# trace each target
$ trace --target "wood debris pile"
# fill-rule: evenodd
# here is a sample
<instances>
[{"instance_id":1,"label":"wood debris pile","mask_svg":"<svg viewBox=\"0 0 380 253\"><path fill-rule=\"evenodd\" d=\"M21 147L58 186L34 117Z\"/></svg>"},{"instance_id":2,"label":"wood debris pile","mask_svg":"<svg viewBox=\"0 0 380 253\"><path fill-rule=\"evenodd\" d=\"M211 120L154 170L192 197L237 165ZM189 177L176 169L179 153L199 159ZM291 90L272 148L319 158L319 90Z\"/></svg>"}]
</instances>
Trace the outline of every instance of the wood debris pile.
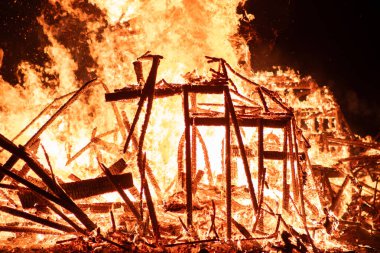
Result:
<instances>
[{"instance_id":1,"label":"wood debris pile","mask_svg":"<svg viewBox=\"0 0 380 253\"><path fill-rule=\"evenodd\" d=\"M0 164L0 192L3 199L0 211L17 219L0 224L0 231L14 233L17 237L36 234L57 242L53 249L74 251L104 249L116 251L187 251L190 247L200 252L214 251L255 252L278 250L285 252L297 252L318 251L319 244L317 236L326 233L336 237L338 232L354 227L376 234L379 230L379 204L378 184L380 155L366 154L369 149L379 149L377 142L364 142L352 136L336 107L331 107L327 113L311 108L292 108L283 102L279 94L286 89L302 90L294 93L298 100L320 89L312 85L285 87L278 85L279 91L275 92L246 78L237 72L223 59L207 57L209 62L218 66L217 70L211 69L212 77L208 80L189 73L186 77L187 83L175 84L156 80L161 56L147 53L134 62L137 83L112 92L101 81L92 80L75 92L22 147L0 134L0 148L12 156ZM51 166L47 152L40 142L40 136L89 86L100 83L106 92L105 99L111 105L115 115L116 129L97 135L94 129L89 143L67 159L67 165L74 162L88 150L95 156L100 174L97 178L82 180L72 173L69 177L72 182L64 182ZM177 173L163 189L156 172L166 167L156 168L148 157L146 137L150 125L153 105L157 99L164 100L179 96L184 128L181 138L174 145L178 145L177 162ZM339 157L333 166L317 165L309 156L310 143L308 137L316 142L320 152L329 152L347 147L360 149L355 156ZM200 128L220 129L222 143L220 150L219 173L214 172L211 151L217 145L209 142ZM131 123L125 112L119 110L116 101L138 101ZM119 193L119 201L93 202L86 200L110 192ZM99 149L121 156L106 166ZM103 140L104 136L120 133L123 139L122 145ZM42 147L49 169L40 163L35 152ZM142 69L144 59L152 62L146 81ZM241 85L249 85L250 95L241 94ZM20 160L24 161L21 168L14 165ZM135 162L135 172L131 171L131 161ZM306 122L314 122L309 130ZM38 115L43 115L53 103ZM311 134L306 138L302 130ZM199 165L200 154L204 165Z\"/></svg>"}]
</instances>

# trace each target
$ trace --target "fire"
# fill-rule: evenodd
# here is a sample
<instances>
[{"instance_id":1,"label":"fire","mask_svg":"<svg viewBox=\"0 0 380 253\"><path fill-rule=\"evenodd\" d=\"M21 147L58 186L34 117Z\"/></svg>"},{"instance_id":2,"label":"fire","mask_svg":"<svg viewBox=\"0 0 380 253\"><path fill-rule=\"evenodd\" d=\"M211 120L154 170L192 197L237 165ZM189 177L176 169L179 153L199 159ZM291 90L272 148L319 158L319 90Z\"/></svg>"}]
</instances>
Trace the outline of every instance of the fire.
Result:
<instances>
[{"instance_id":1,"label":"fire","mask_svg":"<svg viewBox=\"0 0 380 253\"><path fill-rule=\"evenodd\" d=\"M2 137L24 146L29 155L44 168L46 173L62 186L75 180L102 178L112 167L132 173L133 185L114 192L74 201L104 231L111 231L108 215L97 214L96 208L110 210L119 222L121 229L112 228L116 238L134 235L133 242L164 240L166 245L176 243L182 238L188 241L211 239L238 240L239 248L245 248L244 240L258 239L253 248L265 247L266 242L272 242L274 247L282 241L286 244L287 231L293 235L291 245L301 244L309 250L337 247L334 237L338 232L339 221L348 210L356 190L353 172L344 163L350 158L349 145L336 145L340 142L354 141L353 136L331 92L327 87L321 87L310 77L302 77L294 70L277 68L272 72L247 72L247 50L236 32L240 17L235 13L239 1L214 1L167 0L147 1L109 0L105 1L91 0L81 7L75 0L59 1L49 0L60 24L74 20L84 26L86 46L94 65L85 70L98 78L82 86L76 75L81 68L72 50L64 46L59 25L53 24L45 14L37 19L51 44L44 49L50 60L42 69L25 61L18 67L23 79L14 88L0 78L1 97L0 108ZM155 84L156 94L147 130L143 126L144 115L149 114L147 106L143 108L127 150L123 149L141 99L153 68L154 56L149 52L164 54L159 67ZM367 185L367 192L359 192L363 199L377 189L372 178L366 176L359 181ZM7 203L17 194L1 192L7 199L1 200L3 205L19 206L19 202ZM33 171L23 175L38 185L45 185ZM135 79L137 72L133 62L141 64L143 81ZM5 165L10 153L3 149L0 154L0 164ZM347 176L327 179L324 169ZM108 98L116 94L131 95L122 102ZM36 238L41 241L54 238L40 232ZM13 168L28 171L28 167L19 162ZM144 144L143 163L139 157L139 147ZM379 154L376 148L365 153L371 156ZM84 218L80 219L75 211L69 210L88 228ZM55 80L46 80L44 74L56 76ZM161 237L157 233L155 223L160 223ZM142 131L146 135L143 144L139 143ZM230 130L220 122L226 117ZM17 185L14 180L6 178L8 185ZM191 119L186 124L186 105ZM331 185L345 190L334 192ZM65 222L59 214L54 221ZM188 191L193 191L190 207ZM188 132L191 137L191 145L187 146ZM373 143L359 140L361 146ZM158 96L160 90L171 93ZM134 213L133 204L141 206ZM150 221L153 231L146 231ZM125 161L125 167L116 164L120 161ZM189 168L188 154L193 158ZM98 9L97 16L89 10ZM189 102L185 104L186 88ZM373 219L372 228L379 221ZM207 123L196 125L196 120ZM192 179L188 181L190 167ZM320 194L329 191L331 196ZM376 207L376 193L373 206ZM45 126L44 131L35 136Z\"/></svg>"}]
</instances>

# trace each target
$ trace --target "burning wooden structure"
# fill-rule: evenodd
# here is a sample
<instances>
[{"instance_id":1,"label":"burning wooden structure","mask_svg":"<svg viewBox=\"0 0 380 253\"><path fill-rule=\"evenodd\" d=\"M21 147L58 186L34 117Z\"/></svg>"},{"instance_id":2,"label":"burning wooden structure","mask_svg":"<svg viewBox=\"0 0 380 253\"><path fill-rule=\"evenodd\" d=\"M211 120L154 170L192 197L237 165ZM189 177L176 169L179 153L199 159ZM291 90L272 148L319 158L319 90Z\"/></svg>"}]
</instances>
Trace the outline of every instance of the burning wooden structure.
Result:
<instances>
[{"instance_id":1,"label":"burning wooden structure","mask_svg":"<svg viewBox=\"0 0 380 253\"><path fill-rule=\"evenodd\" d=\"M24 146L18 146L4 136L0 135L0 146L12 155L1 167L1 180L9 182L1 184L1 192L8 202L0 207L0 211L55 229L71 236L60 243L82 240L71 235L81 235L93 239L79 244L94 245L110 244L122 250L132 251L135 247L148 251L158 247L168 250L174 247L197 245L202 248L208 242L216 249L264 251L268 241L273 250L317 251L320 246L315 241L317 236L334 233L344 207L348 185L358 190L359 200L351 201L350 208L359 208L356 218L347 210L345 220L339 225L358 226L361 222L370 231L377 231L379 222L378 213L379 199L377 191L379 155L363 155L338 158L340 163L328 167L314 163L307 152L311 145L302 132L307 121L317 122L317 126L312 123L311 139L319 141L324 125L331 126L341 130L337 136L323 137L336 146L355 146L379 148L376 142L368 143L356 140L346 129L336 108L323 115L317 110L291 108L281 100L281 87L278 93L237 73L224 59L207 57L209 63L218 65L209 79L191 74L186 77L187 82L183 84L168 83L164 80L156 81L158 67L162 56L147 54L139 58L134 64L138 83L110 92L104 82L93 80L87 83L71 96L30 139ZM116 129L98 135L93 131L90 143L68 158L66 164L72 163L88 149L92 149L100 174L98 178L82 180L70 173L70 179L77 182L64 183L49 162L48 152L42 147L49 169L40 163L35 151L40 147L39 137L89 86L97 83L102 85L105 91L105 100L111 104L116 117ZM149 157L146 139L154 103L161 99L160 107L172 97L176 97L175 109L183 125L179 127L174 123L159 131L172 131L177 128L181 133L177 139L170 139L169 143L178 150L170 156L176 156L177 166L176 170L165 168L166 164L151 165L152 159L159 159L160 151ZM118 192L121 202L93 203L77 203L73 201L112 191ZM4 223L0 230L18 233L57 234L57 232L33 226L27 227ZM128 105L137 100L137 108L132 109L134 117L131 124L125 111L120 112L115 102L122 100ZM107 230L90 216L97 212L110 213L110 222ZM93 145L99 145L109 153L117 154L120 159L114 160L108 169L101 153ZM101 138L120 132L123 145L119 146ZM157 176L157 170L172 173L169 182L163 184ZM148 60L152 62L149 74L145 80L142 69L142 60ZM31 208L42 212L40 216L19 208L19 202L13 199L15 192L18 196L23 209ZM307 87L293 86L301 90L309 89L309 94L320 88L311 85ZM331 180L337 177L344 178L342 185L332 185ZM15 164L20 159L26 163L20 170L15 169ZM52 219L45 218L47 211L57 216ZM367 183L368 175L377 186L373 187ZM38 177L27 176L31 169ZM219 244L225 240L233 244ZM211 137L206 136L207 131L212 132ZM248 93L243 90L249 85ZM160 136L154 138L158 143ZM371 222L365 223L364 218Z\"/></svg>"},{"instance_id":2,"label":"burning wooden structure","mask_svg":"<svg viewBox=\"0 0 380 253\"><path fill-rule=\"evenodd\" d=\"M257 100L253 100L240 94L232 82L233 90L228 86L232 83L227 73L227 67L231 70L230 66L223 60L209 57L209 62L219 62L221 72L213 71L214 77L211 81L197 82L181 85L164 84L149 88L149 76L145 87L132 86L113 93L106 94L106 101L117 101L141 97L140 101L149 94L149 89L154 89L150 96L166 97L166 96L182 94L185 126L184 140L179 147L185 146L185 174L183 170L183 166L180 160L177 177L179 185L185 187L186 198L187 225L191 226L193 222L192 215L193 206L192 201L193 196L192 190L200 179L195 175L204 175L196 167L196 152L197 138L202 139L197 126L206 126L210 127L223 126L225 133L223 151L223 175L225 179L227 224L227 238L231 240L231 190L232 174L236 177L236 173L231 172L231 126L233 126L238 145L237 145L243 164L251 200L252 208L257 215L261 213L266 175L264 164L264 159L277 160L283 162L283 205L286 209L289 204L289 190L288 173L291 177L292 190L297 203L302 197L302 189L301 173L295 164L299 164L298 141L296 137L294 121L292 110L283 104L279 98L269 90L256 84ZM265 150L264 129L269 127L282 130L284 140L280 151ZM253 148L257 150L257 162L258 176L257 180L258 190L256 195L252 182L251 169L248 162L247 150L252 150ZM257 147L250 147L244 144L240 127L257 128L258 136ZM220 104L210 103L197 103L197 94L203 94L217 96L221 96L224 103ZM209 184L213 184L212 172L208 168ZM134 119L138 118L141 102L139 102L139 108ZM231 93L235 95L237 100L233 103ZM290 170L286 167L290 159ZM207 147L203 151L207 154ZM134 121L131 128L133 132ZM126 145L128 147L128 138Z\"/></svg>"}]
</instances>

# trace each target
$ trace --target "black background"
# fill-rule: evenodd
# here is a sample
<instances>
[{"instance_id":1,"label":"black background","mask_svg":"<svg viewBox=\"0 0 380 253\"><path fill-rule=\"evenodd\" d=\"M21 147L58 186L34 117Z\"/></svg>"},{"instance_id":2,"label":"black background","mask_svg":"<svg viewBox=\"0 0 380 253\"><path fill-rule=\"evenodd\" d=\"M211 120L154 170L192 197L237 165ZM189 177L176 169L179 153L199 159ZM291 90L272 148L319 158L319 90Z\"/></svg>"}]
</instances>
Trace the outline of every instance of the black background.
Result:
<instances>
[{"instance_id":1,"label":"black background","mask_svg":"<svg viewBox=\"0 0 380 253\"><path fill-rule=\"evenodd\" d=\"M370 134L376 136L380 131L380 84L379 77L380 67L379 63L380 1L356 0L333 0L329 1L317 0L248 0L245 6L248 12L253 12L256 19L250 24L256 32L257 39L252 39L249 44L253 55L253 64L255 69L269 69L273 65L288 66L300 71L301 75L312 75L320 85L327 85L332 89L350 125L355 132L362 135Z\"/></svg>"},{"instance_id":2,"label":"black background","mask_svg":"<svg viewBox=\"0 0 380 253\"><path fill-rule=\"evenodd\" d=\"M379 55L379 24L378 17L380 13L378 1L360 0L333 0L329 1L313 0L248 0L245 5L247 12L253 12L256 19L247 24L242 25L241 31L247 38L253 57L252 61L254 69L271 69L272 65L288 66L300 71L301 75L312 75L320 85L327 85L332 89L346 117L354 131L362 135L370 134L374 136L380 132ZM43 51L44 47L48 42L36 20L48 4L47 0L16 0L12 1L0 1L0 46L4 51L3 65L0 72L4 79L13 84L18 82L16 71L18 63L23 60L42 65L47 58Z\"/></svg>"}]
</instances>

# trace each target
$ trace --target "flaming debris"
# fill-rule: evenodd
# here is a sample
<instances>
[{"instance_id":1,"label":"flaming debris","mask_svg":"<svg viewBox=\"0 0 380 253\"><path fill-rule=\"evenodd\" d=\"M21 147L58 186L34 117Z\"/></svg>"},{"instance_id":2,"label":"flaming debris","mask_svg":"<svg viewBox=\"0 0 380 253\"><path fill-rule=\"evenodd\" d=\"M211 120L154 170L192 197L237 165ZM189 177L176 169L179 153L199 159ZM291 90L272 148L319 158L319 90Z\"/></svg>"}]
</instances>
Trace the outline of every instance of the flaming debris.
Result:
<instances>
[{"instance_id":1,"label":"flaming debris","mask_svg":"<svg viewBox=\"0 0 380 253\"><path fill-rule=\"evenodd\" d=\"M45 50L52 60L41 69L24 61L18 69L24 75L23 82L13 88L1 79L2 99L0 103L0 175L1 213L3 220L0 226L2 245L34 247L39 244L58 250L93 250L109 247L122 251L149 251L158 250L175 251L191 247L213 251L268 251L300 252L324 250L350 250L359 248L353 240L352 230L356 231L362 244L373 243L364 236L377 237L380 227L378 183L379 178L380 144L370 139L361 139L351 132L333 96L327 87L320 87L309 77L301 78L296 72L279 68L272 72L237 71L238 64L247 63L244 44L235 34L238 18L234 12L239 1L224 3L217 1L90 1L82 5L75 1L51 1L52 9L57 12L52 21L44 14L38 20L51 44ZM68 41L63 41L60 26L70 27L73 20L81 25L92 66L82 73L82 77L98 76L80 87L75 73L82 68ZM43 72L57 76L54 80L45 80ZM147 52L140 56L147 49L163 53L165 57Z\"/></svg>"}]
</instances>

